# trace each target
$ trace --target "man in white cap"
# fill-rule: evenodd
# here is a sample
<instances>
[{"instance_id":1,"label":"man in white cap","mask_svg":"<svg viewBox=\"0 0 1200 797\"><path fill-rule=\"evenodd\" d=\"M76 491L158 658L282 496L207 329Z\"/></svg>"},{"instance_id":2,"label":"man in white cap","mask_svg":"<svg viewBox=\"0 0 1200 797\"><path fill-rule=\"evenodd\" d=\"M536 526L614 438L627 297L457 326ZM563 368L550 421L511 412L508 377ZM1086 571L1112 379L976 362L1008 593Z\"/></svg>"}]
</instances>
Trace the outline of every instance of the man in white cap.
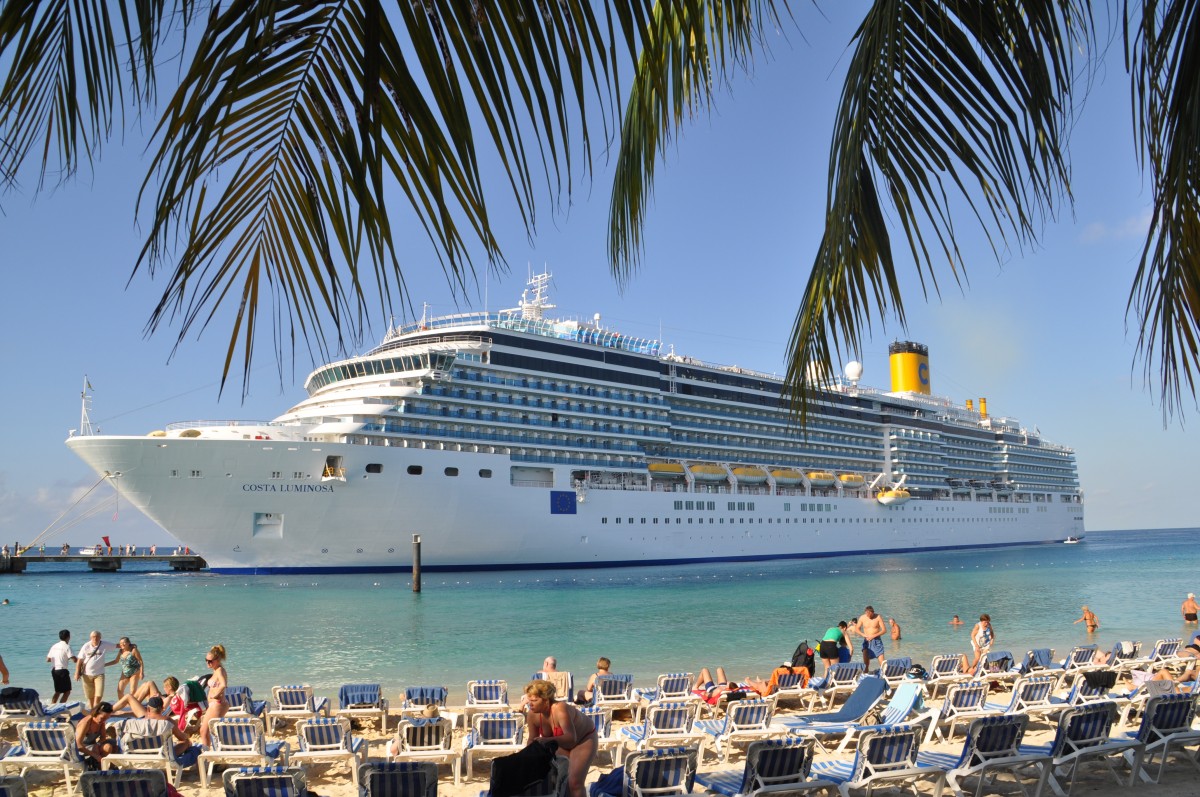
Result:
<instances>
[{"instance_id":1,"label":"man in white cap","mask_svg":"<svg viewBox=\"0 0 1200 797\"><path fill-rule=\"evenodd\" d=\"M1181 606L1181 611L1184 621L1188 623L1196 623L1200 606L1196 602L1194 593L1188 593L1187 597Z\"/></svg>"}]
</instances>

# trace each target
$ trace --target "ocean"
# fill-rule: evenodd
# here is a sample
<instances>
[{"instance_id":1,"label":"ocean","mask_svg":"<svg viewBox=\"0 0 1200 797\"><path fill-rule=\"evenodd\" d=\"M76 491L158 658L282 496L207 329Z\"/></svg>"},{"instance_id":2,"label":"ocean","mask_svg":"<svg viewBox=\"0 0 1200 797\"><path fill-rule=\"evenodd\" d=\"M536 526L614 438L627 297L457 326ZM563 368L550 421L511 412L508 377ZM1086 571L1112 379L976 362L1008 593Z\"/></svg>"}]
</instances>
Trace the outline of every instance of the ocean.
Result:
<instances>
[{"instance_id":1,"label":"ocean","mask_svg":"<svg viewBox=\"0 0 1200 797\"><path fill-rule=\"evenodd\" d=\"M633 674L637 685L652 685L658 673L724 665L729 677L765 676L804 639L815 641L836 621L857 616L867 604L901 624L902 640L886 644L889 655L903 655L927 665L933 654L970 651L969 629L982 611L992 615L997 650L1010 649L1019 657L1032 647L1054 647L1061 658L1074 645L1098 642L1104 649L1125 638L1142 640L1148 649L1157 638L1191 635L1197 627L1183 625L1178 605L1200 586L1193 550L1197 529L1092 533L1079 545L1039 545L968 551L588 571L425 574L422 593L412 593L409 575L240 576L136 570L94 575L82 565L1 576L0 649L14 685L31 686L48 698L52 691L45 655L61 628L71 629L75 650L95 627L110 642L127 635L140 647L149 679L196 677L205 671L203 653L215 642L227 647L230 683L249 685L260 699L276 684L308 683L333 698L343 682L381 682L394 703L405 685L448 685L452 702L461 701L469 678L505 678L515 690L551 655L582 684L601 654L613 660L613 672ZM1101 627L1091 638L1078 618L1085 603L1099 616ZM109 669L108 697L115 694L116 667ZM955 613L966 623L957 629L947 623Z\"/></svg>"}]
</instances>

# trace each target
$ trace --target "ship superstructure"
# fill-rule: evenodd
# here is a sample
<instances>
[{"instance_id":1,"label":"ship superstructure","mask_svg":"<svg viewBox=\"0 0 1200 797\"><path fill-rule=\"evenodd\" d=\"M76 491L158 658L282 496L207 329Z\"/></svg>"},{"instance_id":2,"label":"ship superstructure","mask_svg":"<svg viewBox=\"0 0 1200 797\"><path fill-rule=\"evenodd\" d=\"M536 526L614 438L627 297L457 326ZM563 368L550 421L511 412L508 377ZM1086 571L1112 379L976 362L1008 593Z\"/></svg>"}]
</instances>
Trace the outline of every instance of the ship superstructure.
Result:
<instances>
[{"instance_id":1,"label":"ship superstructure","mask_svg":"<svg viewBox=\"0 0 1200 797\"><path fill-rule=\"evenodd\" d=\"M549 318L548 275L539 275L514 310L435 317L392 329L374 351L317 368L304 383L308 397L271 422L188 422L138 437L76 435L67 444L147 515L221 571L380 570L409 568L412 534L422 535L424 567L435 569L566 567L776 558L1050 542L1083 535L1083 504L1073 452L1012 420L988 415L985 399L962 407L931 393L927 348L907 341L891 345L892 391L860 387L861 366L849 364L844 378L813 373L820 386L801 430L777 376L662 352L660 341L624 336L594 318L584 321Z\"/></svg>"}]
</instances>

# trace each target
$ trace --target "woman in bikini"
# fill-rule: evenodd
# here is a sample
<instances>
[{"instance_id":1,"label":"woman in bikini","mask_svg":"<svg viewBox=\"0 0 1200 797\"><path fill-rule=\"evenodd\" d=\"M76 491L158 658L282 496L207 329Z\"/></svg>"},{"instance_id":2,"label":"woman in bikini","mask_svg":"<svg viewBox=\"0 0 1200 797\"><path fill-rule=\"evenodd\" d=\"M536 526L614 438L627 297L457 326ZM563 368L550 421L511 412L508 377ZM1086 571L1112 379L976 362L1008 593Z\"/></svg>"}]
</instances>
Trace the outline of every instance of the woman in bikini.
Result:
<instances>
[{"instance_id":1,"label":"woman in bikini","mask_svg":"<svg viewBox=\"0 0 1200 797\"><path fill-rule=\"evenodd\" d=\"M557 742L559 754L568 757L568 786L571 797L586 797L584 782L598 750L597 737L594 722L576 707L568 702L556 702L556 688L552 682L545 680L534 680L525 687L524 692L529 710L527 716L527 744L547 740Z\"/></svg>"},{"instance_id":2,"label":"woman in bikini","mask_svg":"<svg viewBox=\"0 0 1200 797\"><path fill-rule=\"evenodd\" d=\"M205 654L206 664L211 670L210 678L207 683L207 708L201 720L200 727L200 734L201 744L206 748L210 747L209 720L224 717L228 711L229 706L225 696L225 690L228 683L227 672L223 665L226 655L226 649L220 644L214 646Z\"/></svg>"},{"instance_id":3,"label":"woman in bikini","mask_svg":"<svg viewBox=\"0 0 1200 797\"><path fill-rule=\"evenodd\" d=\"M101 701L92 713L83 717L76 726L76 741L78 751L88 759L87 765L89 769L100 769L100 760L118 750L117 740L109 736L106 723L113 712L112 704Z\"/></svg>"}]
</instances>

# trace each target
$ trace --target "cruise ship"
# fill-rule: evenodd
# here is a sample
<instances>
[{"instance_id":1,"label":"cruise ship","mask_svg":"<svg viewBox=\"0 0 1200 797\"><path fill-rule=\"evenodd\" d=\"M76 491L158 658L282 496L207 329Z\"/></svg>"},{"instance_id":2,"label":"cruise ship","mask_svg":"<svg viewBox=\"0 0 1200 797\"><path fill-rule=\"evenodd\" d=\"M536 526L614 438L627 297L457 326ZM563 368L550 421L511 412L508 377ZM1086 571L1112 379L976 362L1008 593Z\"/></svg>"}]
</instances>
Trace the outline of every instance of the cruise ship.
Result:
<instances>
[{"instance_id":1,"label":"cruise ship","mask_svg":"<svg viewBox=\"0 0 1200 797\"><path fill-rule=\"evenodd\" d=\"M665 352L660 341L626 336L593 319L553 318L547 273L535 276L515 309L424 318L389 330L381 344L366 354L319 367L305 380L306 398L271 422L193 421L135 436L72 434L66 444L131 503L221 573L373 572L411 569L417 539L424 570L571 568L762 560L1061 542L1084 534L1083 501L1073 449L1050 442L1012 418L989 415L986 399L958 404L932 394L928 350L921 343L897 342L890 346L891 391L861 387L862 365L848 363L844 375L809 373L817 388L803 429L798 427L779 377Z\"/></svg>"}]
</instances>

